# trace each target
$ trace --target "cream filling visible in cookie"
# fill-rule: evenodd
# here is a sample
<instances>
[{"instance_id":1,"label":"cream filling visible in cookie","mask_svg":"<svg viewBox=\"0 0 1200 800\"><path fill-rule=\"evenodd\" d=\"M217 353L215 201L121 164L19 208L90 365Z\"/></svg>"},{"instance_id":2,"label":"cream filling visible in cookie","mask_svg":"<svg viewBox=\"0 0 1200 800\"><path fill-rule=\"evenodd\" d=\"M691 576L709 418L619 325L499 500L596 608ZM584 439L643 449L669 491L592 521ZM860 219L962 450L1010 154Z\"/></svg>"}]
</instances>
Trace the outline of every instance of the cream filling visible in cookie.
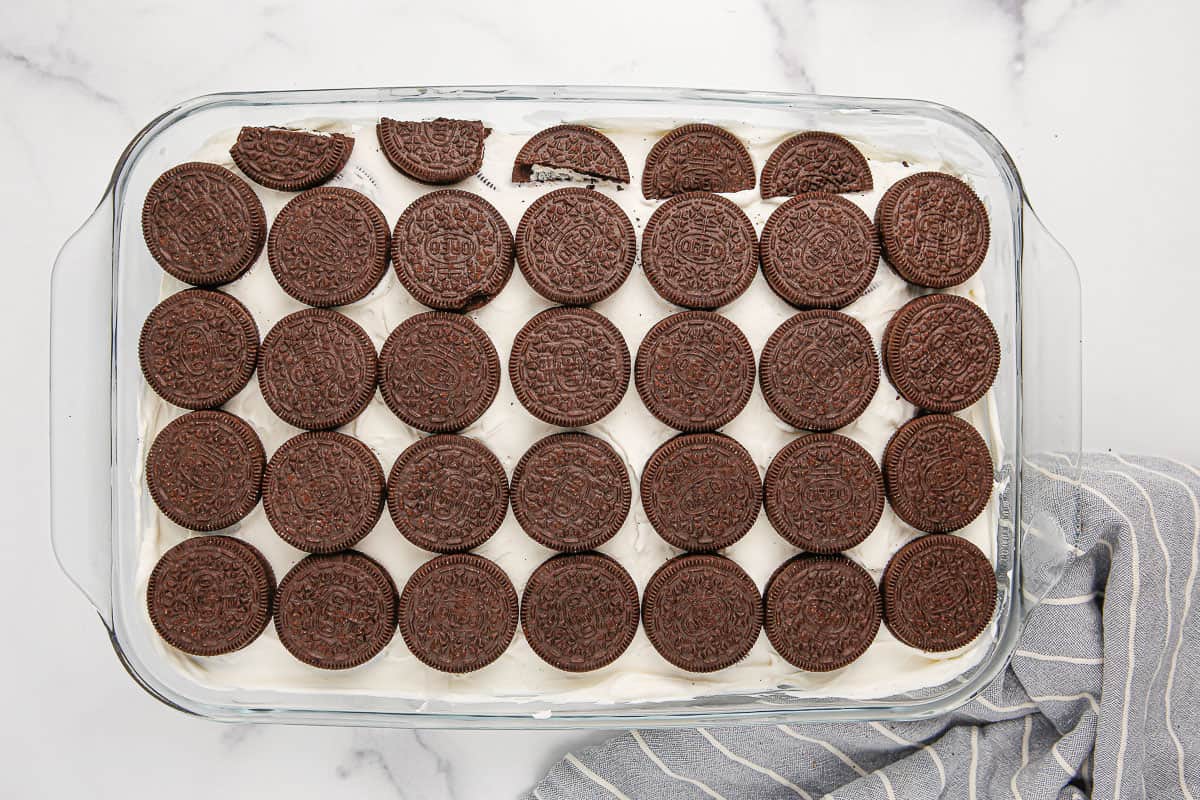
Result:
<instances>
[{"instance_id":1,"label":"cream filling visible in cookie","mask_svg":"<svg viewBox=\"0 0 1200 800\"><path fill-rule=\"evenodd\" d=\"M781 658L762 634L747 657L734 666L709 674L692 674L673 667L655 651L641 628L625 654L603 669L579 674L561 672L539 659L519 631L506 652L490 666L462 676L439 673L414 658L398 634L380 656L351 671L322 671L295 660L281 645L272 626L246 649L224 656L195 659L158 642L166 658L193 680L211 687L305 693L333 691L456 702L525 701L533 715L546 715L551 704L661 700L784 689L798 696L877 698L948 682L982 660L993 628L961 651L930 655L901 644L883 627L865 655L841 670L820 674L800 671ZM650 454L675 433L644 408L632 382L617 410L584 430L609 442L626 462L633 481L633 507L619 534L599 548L629 571L641 592L656 569L677 553L652 529L638 500L637 481ZM348 166L328 184L360 190L377 204L392 227L409 202L432 189L395 171L379 150L374 120L344 121L321 120L294 123L357 138ZM572 184L561 181L520 184L509 182L515 155L540 125L518 132L494 130L486 141L482 172L453 187L478 193L496 206L514 232L525 209L542 194ZM629 187L601 181L596 189L614 199L630 217L640 237L650 215L663 201L645 200L638 189L646 155L655 142L681 120L583 120L615 141L632 169ZM518 403L506 373L494 404L462 433L482 441L499 457L509 474L533 442L559 430L535 419ZM679 310L660 298L637 267L619 290L593 307L621 329L632 354L653 324ZM469 315L489 335L506 366L515 334L534 314L552 305L532 291L516 268L510 282L498 298ZM401 321L426 310L403 289L390 266L380 284L363 300L339 309L363 327L378 348ZM746 408L722 429L746 447L763 475L772 457L799 434L771 413L757 384ZM768 336L796 311L773 293L760 272L744 295L718 311L741 327L759 359ZM839 432L857 441L879 462L891 433L916 413L884 376L865 414ZM281 317L304 307L277 286L264 252L245 276L222 288L246 304L264 336ZM367 443L388 472L400 452L423 435L399 421L377 393L363 414L340 430ZM502 566L520 593L533 570L553 554L524 533L510 511L498 532L475 551ZM884 327L894 312L920 292L882 262L866 294L844 309L866 326L878 351ZM749 533L726 551L754 579L760 590L775 569L799 551L776 534L763 511ZM140 468L135 489L140 495L139 597L144 597L145 582L162 552L191 534L163 517L149 500ZM404 540L385 512L377 526L356 548L383 563L401 589L416 568L433 556ZM871 192L844 195L871 216L884 190L904 176L925 170L956 172L951 164L907 161L856 141L868 156L875 187ZM890 556L917 534L888 508L870 537L847 553L878 581ZM223 408L247 420L261 437L268 456L298 431L273 415L254 380ZM260 505L230 532L261 549L280 578L305 555L274 534ZM726 124L748 147L759 174L772 149L794 132ZM164 402L146 387L139 410L144 446L171 420L185 412ZM995 560L996 490L985 512L960 533ZM998 464L1000 443L991 393L960 415L985 434ZM757 188L727 195L747 212L757 231L785 198L762 199ZM192 157L235 169L228 152L238 133L236 128L217 135ZM294 194L273 191L251 183L271 220ZM950 291L986 306L979 275ZM186 287L164 275L163 297Z\"/></svg>"}]
</instances>

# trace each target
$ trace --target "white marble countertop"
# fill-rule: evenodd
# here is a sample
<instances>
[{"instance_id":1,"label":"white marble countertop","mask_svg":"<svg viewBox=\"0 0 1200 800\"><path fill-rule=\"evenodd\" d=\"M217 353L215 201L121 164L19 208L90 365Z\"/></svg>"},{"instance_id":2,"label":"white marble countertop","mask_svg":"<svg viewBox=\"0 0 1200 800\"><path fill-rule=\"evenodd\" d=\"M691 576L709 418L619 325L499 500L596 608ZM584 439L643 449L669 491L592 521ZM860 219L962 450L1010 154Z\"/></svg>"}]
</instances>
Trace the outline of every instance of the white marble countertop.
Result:
<instances>
[{"instance_id":1,"label":"white marble countertop","mask_svg":"<svg viewBox=\"0 0 1200 800\"><path fill-rule=\"evenodd\" d=\"M183 716L149 698L124 674L93 611L56 568L48 543L46 409L48 272L58 247L90 212L123 145L152 117L180 99L220 90L471 83L592 83L798 90L837 94L926 98L956 106L988 126L1010 149L1043 220L1074 256L1082 272L1085 321L1085 447L1159 453L1200 462L1193 408L1200 382L1192 355L1200 277L1192 251L1200 161L1190 155L1200 137L1198 6L1188 1L1137 3L1132 0L925 0L877 4L831 0L740 2L603 2L587 13L569 13L566 3L514 3L325 2L306 9L292 1L9 0L0 7L0 152L5 163L0 218L4 220L3 369L12 382L2 403L9 428L0 479L6 530L0 538L0 601L5 613L3 679L7 715L0 732L0 794L13 797L206 798L288 790L291 797L511 797L521 795L566 749L604 737L594 733L448 733L219 725Z\"/></svg>"}]
</instances>

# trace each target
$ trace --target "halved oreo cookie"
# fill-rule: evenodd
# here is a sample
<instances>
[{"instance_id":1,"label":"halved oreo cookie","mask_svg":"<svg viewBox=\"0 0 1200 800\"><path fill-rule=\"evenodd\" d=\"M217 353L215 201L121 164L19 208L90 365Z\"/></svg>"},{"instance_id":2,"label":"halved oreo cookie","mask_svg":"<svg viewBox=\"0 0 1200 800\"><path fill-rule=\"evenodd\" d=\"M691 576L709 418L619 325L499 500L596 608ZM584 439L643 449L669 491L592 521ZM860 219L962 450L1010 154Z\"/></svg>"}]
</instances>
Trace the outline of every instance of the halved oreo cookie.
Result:
<instances>
[{"instance_id":1,"label":"halved oreo cookie","mask_svg":"<svg viewBox=\"0 0 1200 800\"><path fill-rule=\"evenodd\" d=\"M888 628L897 639L913 647L929 652L945 652L965 646L978 637L990 622L996 606L997 594L996 576L989 560L976 546L967 540L951 534L930 534L908 542L889 562L882 580L884 616Z\"/></svg>"},{"instance_id":2,"label":"halved oreo cookie","mask_svg":"<svg viewBox=\"0 0 1200 800\"><path fill-rule=\"evenodd\" d=\"M799 555L782 565L769 579L765 593L765 631L773 647L788 662L805 671L826 672L845 667L865 653L877 634L882 616L882 605L879 592L871 576L863 567L843 556Z\"/></svg>"},{"instance_id":3,"label":"halved oreo cookie","mask_svg":"<svg viewBox=\"0 0 1200 800\"><path fill-rule=\"evenodd\" d=\"M728 436L710 433L680 435L661 445L651 456L644 469L640 485L640 492L643 508L655 531L671 545L689 551L715 551L728 547L743 537L756 522L762 503L762 486L757 467L743 446Z\"/></svg>"},{"instance_id":4,"label":"halved oreo cookie","mask_svg":"<svg viewBox=\"0 0 1200 800\"><path fill-rule=\"evenodd\" d=\"M772 213L763 229L761 251L764 276L777 294L794 306L815 308L842 308L861 296L875 275L880 253L876 230L867 215L855 204L837 195L824 192L810 192L793 197Z\"/></svg>"},{"instance_id":5,"label":"halved oreo cookie","mask_svg":"<svg viewBox=\"0 0 1200 800\"><path fill-rule=\"evenodd\" d=\"M307 305L323 307L343 305L362 299L378 284L387 268L389 231L385 216L370 199L356 191L339 187L321 187L304 192L291 200L279 213L272 224L268 241L268 258L273 273L284 291Z\"/></svg>"},{"instance_id":6,"label":"halved oreo cookie","mask_svg":"<svg viewBox=\"0 0 1200 800\"><path fill-rule=\"evenodd\" d=\"M448 553L470 550L486 541L501 526L508 508L508 485L503 466L491 451L473 439L457 435L436 435L420 440L407 448L396 460L389 475L387 503L390 515L400 533L414 545L433 552Z\"/></svg>"},{"instance_id":7,"label":"halved oreo cookie","mask_svg":"<svg viewBox=\"0 0 1200 800\"><path fill-rule=\"evenodd\" d=\"M669 132L654 145L647 157L642 178L642 194L649 199L662 198L691 191L720 192L735 192L754 188L756 181L755 171L751 157L742 142L727 130L710 124L687 124Z\"/></svg>"},{"instance_id":8,"label":"halved oreo cookie","mask_svg":"<svg viewBox=\"0 0 1200 800\"><path fill-rule=\"evenodd\" d=\"M251 266L260 254L267 235L267 223L262 204L248 184L229 170L212 163L190 162L169 169L155 180L147 194L142 213L143 234L150 252L162 268L180 281L197 286L216 286L235 280Z\"/></svg>"},{"instance_id":9,"label":"halved oreo cookie","mask_svg":"<svg viewBox=\"0 0 1200 800\"><path fill-rule=\"evenodd\" d=\"M716 313L705 311L689 311L670 316L657 323L646 335L638 350L635 371L636 386L641 399L654 416L667 425L686 432L714 430L726 424L739 414L749 400L754 387L756 372L753 350L742 331L732 322Z\"/></svg>"},{"instance_id":10,"label":"halved oreo cookie","mask_svg":"<svg viewBox=\"0 0 1200 800\"><path fill-rule=\"evenodd\" d=\"M392 243L393 266L400 281L419 302L439 310L469 311L484 305L504 288L512 274L514 249L512 235L504 219L494 207L480 196L460 190L438 190L424 195L412 203L401 215L395 227Z\"/></svg>"},{"instance_id":11,"label":"halved oreo cookie","mask_svg":"<svg viewBox=\"0 0 1200 800\"><path fill-rule=\"evenodd\" d=\"M761 356L760 377L765 400L774 413L786 422L798 428L817 431L838 429L855 420L867 407L878 388L880 367L869 333L857 320L841 312L820 309L799 312L780 326L769 338Z\"/></svg>"},{"instance_id":12,"label":"halved oreo cookie","mask_svg":"<svg viewBox=\"0 0 1200 800\"><path fill-rule=\"evenodd\" d=\"M883 337L882 350L885 368L897 390L906 400L923 409L939 412L959 411L975 403L987 393L998 372L1001 354L998 336L986 313L977 305L963 297L933 293L913 300L899 310L888 323Z\"/></svg>"},{"instance_id":13,"label":"halved oreo cookie","mask_svg":"<svg viewBox=\"0 0 1200 800\"><path fill-rule=\"evenodd\" d=\"M612 322L590 308L556 307L539 313L523 326L515 338L509 361L509 375L519 402L534 416L549 424L568 428L579 427L597 422L617 407L628 388L631 358L624 339Z\"/></svg>"},{"instance_id":14,"label":"halved oreo cookie","mask_svg":"<svg viewBox=\"0 0 1200 800\"><path fill-rule=\"evenodd\" d=\"M280 583L275 599L275 628L281 643L297 659L312 666L324 669L348 669L365 663L383 650L394 636L397 622L397 594L394 582L384 567L366 555L352 550L326 555L310 555L293 567Z\"/></svg>"},{"instance_id":15,"label":"halved oreo cookie","mask_svg":"<svg viewBox=\"0 0 1200 800\"><path fill-rule=\"evenodd\" d=\"M684 554L669 561L657 570L646 585L642 609L643 623L651 643L664 659L683 670L700 673L713 672L735 664L747 655L754 645L761 629L762 617L761 597L752 579L734 562L721 556L709 554Z\"/></svg>"},{"instance_id":16,"label":"halved oreo cookie","mask_svg":"<svg viewBox=\"0 0 1200 800\"><path fill-rule=\"evenodd\" d=\"M265 454L260 439L248 423L233 415L222 411L207 410L191 412L175 419L160 431L150 448L146 460L146 480L151 497L165 516L177 524L196 531L214 531L231 526L250 513L258 502L265 463Z\"/></svg>"},{"instance_id":17,"label":"halved oreo cookie","mask_svg":"<svg viewBox=\"0 0 1200 800\"><path fill-rule=\"evenodd\" d=\"M612 538L624 524L631 506L631 488L627 467L612 447L599 438L575 431L547 436L534 444L521 458L513 472L511 495L513 511L519 523L528 535L541 544L555 550L574 552L595 548Z\"/></svg>"},{"instance_id":18,"label":"halved oreo cookie","mask_svg":"<svg viewBox=\"0 0 1200 800\"><path fill-rule=\"evenodd\" d=\"M352 547L370 532L381 516L384 504L385 478L377 457L362 441L334 431L305 432L288 440L274 453L267 466L264 479L263 502L268 521L279 536L294 547L312 553L331 553Z\"/></svg>"},{"instance_id":19,"label":"halved oreo cookie","mask_svg":"<svg viewBox=\"0 0 1200 800\"><path fill-rule=\"evenodd\" d=\"M570 672L584 672L598 669L616 660L634 640L639 622L639 600L637 588L632 578L615 560L599 553L582 553L556 556L541 564L533 573L526 584L520 604L522 630L531 647L540 658L558 669Z\"/></svg>"},{"instance_id":20,"label":"halved oreo cookie","mask_svg":"<svg viewBox=\"0 0 1200 800\"><path fill-rule=\"evenodd\" d=\"M400 631L411 653L427 665L442 672L465 673L482 668L500 657L512 641L518 622L518 598L512 583L500 567L487 559L470 552L435 557L416 570L404 588L400 602Z\"/></svg>"},{"instance_id":21,"label":"halved oreo cookie","mask_svg":"<svg viewBox=\"0 0 1200 800\"><path fill-rule=\"evenodd\" d=\"M515 158L512 180L518 183L542 178L534 174L536 169L567 170L589 178L628 183L630 179L628 167L622 154L610 139L595 129L579 125L558 125L539 132L526 143Z\"/></svg>"},{"instance_id":22,"label":"halved oreo cookie","mask_svg":"<svg viewBox=\"0 0 1200 800\"><path fill-rule=\"evenodd\" d=\"M258 374L260 388L267 404L276 415L293 426L313 430L338 427L351 421L365 409L374 393L376 384L377 360L373 344L361 327L344 315L325 309L305 309L286 316L277 323L266 336L259 353Z\"/></svg>"},{"instance_id":23,"label":"halved oreo cookie","mask_svg":"<svg viewBox=\"0 0 1200 800\"><path fill-rule=\"evenodd\" d=\"M500 385L501 369L495 348L485 332L464 315L445 312L427 312L408 318L392 332L382 347L379 360L379 384L382 395L389 408L404 422L423 431L445 433L460 430L478 419L494 401Z\"/></svg>"},{"instance_id":24,"label":"halved oreo cookie","mask_svg":"<svg viewBox=\"0 0 1200 800\"><path fill-rule=\"evenodd\" d=\"M949 175L933 172L922 172L905 178L890 187L881 198L876 210L876 224L880 231L886 259L905 280L918 285L933 288L944 288L964 282L980 268L987 253L990 237L990 227L986 208L972 189L964 182Z\"/></svg>"},{"instance_id":25,"label":"halved oreo cookie","mask_svg":"<svg viewBox=\"0 0 1200 800\"><path fill-rule=\"evenodd\" d=\"M189 538L165 552L153 569L147 585L147 608L152 623L161 637L174 647L191 655L210 656L233 652L253 642L262 632L270 620L275 582L274 575L265 557L252 545L231 537L218 535Z\"/></svg>"},{"instance_id":26,"label":"halved oreo cookie","mask_svg":"<svg viewBox=\"0 0 1200 800\"><path fill-rule=\"evenodd\" d=\"M981 513L989 501L993 485L993 463L986 443L977 431L966 421L948 414L931 414L913 419L901 426L886 446L883 463L886 490L893 509L901 519L919 530L931 532L949 532L965 527Z\"/></svg>"},{"instance_id":27,"label":"halved oreo cookie","mask_svg":"<svg viewBox=\"0 0 1200 800\"><path fill-rule=\"evenodd\" d=\"M636 237L634 229L624 211L610 198L596 191L575 187L556 190L542 196L531 204L518 226L516 237L517 260L523 275L534 290L551 301L567 305L589 305L609 296L619 288L631 272L636 255Z\"/></svg>"},{"instance_id":28,"label":"halved oreo cookie","mask_svg":"<svg viewBox=\"0 0 1200 800\"><path fill-rule=\"evenodd\" d=\"M714 309L737 298L749 287L758 271L759 257L757 238L753 225L741 208L726 198L707 192L690 192L671 198L652 213L644 231L641 251L644 274L658 294L671 303L691 308Z\"/></svg>"},{"instance_id":29,"label":"halved oreo cookie","mask_svg":"<svg viewBox=\"0 0 1200 800\"><path fill-rule=\"evenodd\" d=\"M244 388L254 372L259 344L257 327L249 311L236 299L222 292L193 289L171 295L152 310L143 326L139 341L139 361L144 378L158 395L173 404L190 410L221 406Z\"/></svg>"},{"instance_id":30,"label":"halved oreo cookie","mask_svg":"<svg viewBox=\"0 0 1200 800\"><path fill-rule=\"evenodd\" d=\"M268 188L281 191L298 191L314 187L327 181L339 172L346 164L354 147L355 139L339 133L323 134L277 127L257 127L247 126L242 128L230 153L236 165L253 181Z\"/></svg>"},{"instance_id":31,"label":"halved oreo cookie","mask_svg":"<svg viewBox=\"0 0 1200 800\"><path fill-rule=\"evenodd\" d=\"M382 118L377 125L377 134L382 151L392 165L399 171L420 182L428 184L448 184L457 182L479 171L483 160L484 139L492 132L480 122L441 118L426 122L402 121Z\"/></svg>"},{"instance_id":32,"label":"halved oreo cookie","mask_svg":"<svg viewBox=\"0 0 1200 800\"><path fill-rule=\"evenodd\" d=\"M799 134L788 139L778 146L769 158L762 172L761 191L763 198L797 195L809 192L868 192L873 188L873 179L866 159L856 147L843 137L831 133L814 131Z\"/></svg>"},{"instance_id":33,"label":"halved oreo cookie","mask_svg":"<svg viewBox=\"0 0 1200 800\"><path fill-rule=\"evenodd\" d=\"M765 510L775 530L789 542L806 551L830 554L850 549L867 539L881 518L885 503L885 492L882 474L869 453L851 439L835 434L818 433L795 439L775 456L767 470L764 487Z\"/></svg>"}]
</instances>

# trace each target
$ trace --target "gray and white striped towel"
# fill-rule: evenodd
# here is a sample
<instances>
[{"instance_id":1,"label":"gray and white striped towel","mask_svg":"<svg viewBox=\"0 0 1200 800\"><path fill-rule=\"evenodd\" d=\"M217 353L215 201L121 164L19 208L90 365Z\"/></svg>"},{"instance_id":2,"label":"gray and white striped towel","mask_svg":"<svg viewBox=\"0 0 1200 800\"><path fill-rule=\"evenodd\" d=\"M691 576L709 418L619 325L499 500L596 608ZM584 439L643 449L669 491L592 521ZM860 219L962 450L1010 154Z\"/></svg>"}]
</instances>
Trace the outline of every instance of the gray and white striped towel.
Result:
<instances>
[{"instance_id":1,"label":"gray and white striped towel","mask_svg":"<svg viewBox=\"0 0 1200 800\"><path fill-rule=\"evenodd\" d=\"M979 697L947 716L908 723L854 723L633 731L564 758L531 792L533 800L587 800L591 798L871 798L911 800L934 798L1192 798L1200 795L1200 610L1197 606L1200 470L1164 459L1093 455L1084 458L1078 510L1081 534L1074 555L1044 601L1032 611L1010 666ZM1061 502L1065 463L1047 460L1026 471L1026 490L1063 517L1076 513L1074 503Z\"/></svg>"}]
</instances>

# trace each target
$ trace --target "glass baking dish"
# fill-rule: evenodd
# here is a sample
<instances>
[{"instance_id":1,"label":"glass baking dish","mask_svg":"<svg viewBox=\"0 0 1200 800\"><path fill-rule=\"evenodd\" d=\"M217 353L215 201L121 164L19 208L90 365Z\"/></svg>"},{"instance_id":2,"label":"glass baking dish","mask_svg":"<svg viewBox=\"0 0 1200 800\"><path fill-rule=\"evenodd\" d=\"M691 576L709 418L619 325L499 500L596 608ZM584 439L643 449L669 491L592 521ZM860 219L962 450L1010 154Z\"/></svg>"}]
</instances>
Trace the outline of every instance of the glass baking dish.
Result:
<instances>
[{"instance_id":1,"label":"glass baking dish","mask_svg":"<svg viewBox=\"0 0 1200 800\"><path fill-rule=\"evenodd\" d=\"M1075 265L1034 214L1017 170L1003 146L980 124L953 109L929 102L709 90L548 86L390 88L217 94L196 98L165 112L134 137L119 159L98 208L61 249L52 277L51 368L52 540L61 566L95 607L122 662L134 679L155 697L179 709L213 719L373 726L490 728L615 727L916 718L946 712L976 695L1007 664L1025 615L1053 582L1073 547L1076 532L1066 523L1076 490L1071 471L1080 451L1080 295ZM864 141L880 136L912 153L930 152L968 172L991 204L992 246L981 275L1004 354L991 398L997 492L993 552L1000 599L982 660L945 684L883 698L800 697L783 689L654 702L529 704L502 697L467 703L409 699L350 691L309 692L226 689L210 687L165 664L154 646L134 578L138 555L136 486L140 473L139 398L143 390L136 343L144 317L159 299L161 276L143 246L139 215L147 186L166 168L186 160L218 130L312 118L382 118L460 117L531 133L564 121L604 118L644 118L741 123L785 130L830 130ZM1052 493L1028 491L1034 459L1047 453L1066 463L1067 480L1053 482Z\"/></svg>"}]
</instances>

